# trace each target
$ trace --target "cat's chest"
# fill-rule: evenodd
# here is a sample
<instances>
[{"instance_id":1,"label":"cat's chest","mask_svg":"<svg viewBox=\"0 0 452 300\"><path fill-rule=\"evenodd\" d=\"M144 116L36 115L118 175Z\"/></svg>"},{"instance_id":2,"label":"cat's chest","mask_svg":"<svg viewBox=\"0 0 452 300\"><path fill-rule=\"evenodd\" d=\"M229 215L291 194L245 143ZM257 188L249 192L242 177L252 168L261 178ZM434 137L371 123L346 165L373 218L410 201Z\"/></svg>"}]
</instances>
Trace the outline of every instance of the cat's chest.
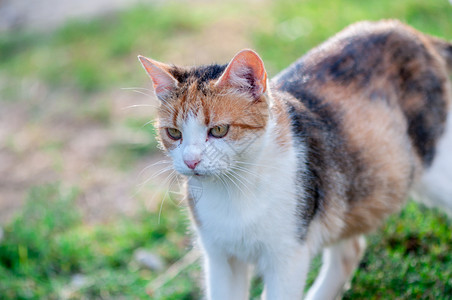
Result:
<instances>
[{"instance_id":1,"label":"cat's chest","mask_svg":"<svg viewBox=\"0 0 452 300\"><path fill-rule=\"evenodd\" d=\"M285 235L290 235L294 232L296 224L295 215L296 208L295 187L291 179L290 171L284 181L274 177L272 181L266 181L249 186L245 189L229 191L225 189L206 188L195 206L195 214L199 221L198 230L204 243L212 244L245 260L253 260L262 249L276 243Z\"/></svg>"}]
</instances>

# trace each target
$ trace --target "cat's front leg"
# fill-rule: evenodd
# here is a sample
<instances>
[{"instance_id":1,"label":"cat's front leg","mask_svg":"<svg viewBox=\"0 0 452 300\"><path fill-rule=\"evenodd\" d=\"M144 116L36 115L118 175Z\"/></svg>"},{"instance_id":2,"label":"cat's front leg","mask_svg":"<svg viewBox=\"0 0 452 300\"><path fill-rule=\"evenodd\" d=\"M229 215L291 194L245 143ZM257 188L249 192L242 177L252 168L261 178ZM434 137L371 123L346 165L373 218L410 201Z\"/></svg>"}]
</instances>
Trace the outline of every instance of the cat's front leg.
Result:
<instances>
[{"instance_id":1,"label":"cat's front leg","mask_svg":"<svg viewBox=\"0 0 452 300\"><path fill-rule=\"evenodd\" d=\"M265 286L264 292L262 296L263 300L279 300L292 299L297 300L302 298L305 282L309 268L310 258L309 251L305 245L298 245L292 249L285 249L286 251L270 256L267 267L263 270L263 274Z\"/></svg>"},{"instance_id":2,"label":"cat's front leg","mask_svg":"<svg viewBox=\"0 0 452 300\"><path fill-rule=\"evenodd\" d=\"M248 299L249 281L249 266L245 263L233 257L228 256L223 253L210 250L212 251L206 251L205 268L207 288L207 295L209 300L229 300L233 299L242 300Z\"/></svg>"}]
</instances>

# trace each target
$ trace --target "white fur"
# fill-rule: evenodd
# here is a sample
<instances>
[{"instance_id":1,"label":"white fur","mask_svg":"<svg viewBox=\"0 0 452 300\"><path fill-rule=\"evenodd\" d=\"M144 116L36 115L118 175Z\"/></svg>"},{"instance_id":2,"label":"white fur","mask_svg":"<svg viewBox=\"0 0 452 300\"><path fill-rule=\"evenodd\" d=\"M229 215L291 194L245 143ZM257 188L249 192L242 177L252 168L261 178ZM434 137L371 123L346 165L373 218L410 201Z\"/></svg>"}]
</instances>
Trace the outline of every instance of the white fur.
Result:
<instances>
[{"instance_id":1,"label":"white fur","mask_svg":"<svg viewBox=\"0 0 452 300\"><path fill-rule=\"evenodd\" d=\"M205 253L205 265L208 299L248 299L249 264L253 264L263 276L265 283L265 294L268 299L300 299L309 265L310 252L307 246L298 238L297 229L299 220L296 214L296 187L295 180L298 160L295 148L291 147L283 154L280 147L274 140L275 123L271 119L264 134L253 137L253 142L230 145L224 139L206 139L207 130L197 118L193 117L188 119L183 128L183 141L180 146L170 152L176 168L181 174L192 175L196 172L183 165L183 157L201 155L201 161L195 171L209 176L191 176L188 184L192 186L202 186L202 191L194 201L195 216L199 221L197 228L200 244ZM212 167L212 160L203 153L210 145L229 156L228 163ZM241 163L247 168L244 172L233 167ZM231 170L227 176L223 174Z\"/></svg>"},{"instance_id":2,"label":"white fur","mask_svg":"<svg viewBox=\"0 0 452 300\"><path fill-rule=\"evenodd\" d=\"M336 244L328 247L324 249L322 258L323 262L320 272L313 285L310 289L305 299L310 300L336 299L341 293L346 285L347 281L350 280L363 255L365 247L365 240L363 236L347 240L343 240Z\"/></svg>"},{"instance_id":3,"label":"white fur","mask_svg":"<svg viewBox=\"0 0 452 300\"><path fill-rule=\"evenodd\" d=\"M250 88L251 86L246 76L250 71L248 67L247 62L244 60L237 60L233 62L235 65L233 66L229 76L229 79L232 85L246 88Z\"/></svg>"},{"instance_id":4,"label":"white fur","mask_svg":"<svg viewBox=\"0 0 452 300\"><path fill-rule=\"evenodd\" d=\"M452 148L452 118L449 116L447 123L446 130L437 147L437 151L432 165L424 174L420 185L416 190L416 199L421 201L429 205L440 207L450 215L452 216L452 154L451 156Z\"/></svg>"}]
</instances>

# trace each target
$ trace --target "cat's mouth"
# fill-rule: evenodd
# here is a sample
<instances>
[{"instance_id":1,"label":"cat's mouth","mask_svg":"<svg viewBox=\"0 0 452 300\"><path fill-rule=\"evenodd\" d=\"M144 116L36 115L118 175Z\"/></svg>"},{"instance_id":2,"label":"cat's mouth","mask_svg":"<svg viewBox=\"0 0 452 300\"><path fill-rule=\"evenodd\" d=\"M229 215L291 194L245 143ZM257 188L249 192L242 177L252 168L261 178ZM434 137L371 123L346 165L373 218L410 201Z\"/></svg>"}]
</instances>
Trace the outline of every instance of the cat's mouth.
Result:
<instances>
[{"instance_id":1,"label":"cat's mouth","mask_svg":"<svg viewBox=\"0 0 452 300\"><path fill-rule=\"evenodd\" d=\"M205 173L205 172L194 170L182 170L177 172L181 174L182 175L189 176L193 176L199 178L206 177L204 176L209 175Z\"/></svg>"},{"instance_id":2,"label":"cat's mouth","mask_svg":"<svg viewBox=\"0 0 452 300\"><path fill-rule=\"evenodd\" d=\"M183 172L179 172L183 175L188 176L193 176L199 178L204 177L209 174L207 174L204 172L196 170L184 170Z\"/></svg>"},{"instance_id":3,"label":"cat's mouth","mask_svg":"<svg viewBox=\"0 0 452 300\"><path fill-rule=\"evenodd\" d=\"M196 178L208 178L212 176L215 176L215 173L208 170L200 169L202 170L189 170L185 169L183 170L178 170L178 173L182 174L180 175L190 176L188 177L192 176Z\"/></svg>"}]
</instances>

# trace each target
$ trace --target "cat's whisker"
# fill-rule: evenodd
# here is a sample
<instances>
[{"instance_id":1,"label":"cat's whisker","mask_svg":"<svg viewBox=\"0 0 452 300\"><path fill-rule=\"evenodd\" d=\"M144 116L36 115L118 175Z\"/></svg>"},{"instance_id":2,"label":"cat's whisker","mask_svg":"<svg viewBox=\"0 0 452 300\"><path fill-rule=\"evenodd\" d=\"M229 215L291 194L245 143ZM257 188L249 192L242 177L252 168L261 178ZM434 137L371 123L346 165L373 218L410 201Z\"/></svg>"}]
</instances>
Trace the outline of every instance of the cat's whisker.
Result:
<instances>
[{"instance_id":1,"label":"cat's whisker","mask_svg":"<svg viewBox=\"0 0 452 300\"><path fill-rule=\"evenodd\" d=\"M142 169L138 175L138 177L141 177L145 171L152 167L164 164L166 164L170 165L171 163L171 161L169 160L161 160L159 161L154 163L147 166Z\"/></svg>"},{"instance_id":2,"label":"cat's whisker","mask_svg":"<svg viewBox=\"0 0 452 300\"><path fill-rule=\"evenodd\" d=\"M179 193L178 191L177 195L182 196L180 201L178 202L177 206L181 206L182 203L187 200L188 196L188 195L184 190L184 186L183 186L185 182L180 182L181 179L180 176L177 176L177 180L179 188Z\"/></svg>"},{"instance_id":3,"label":"cat's whisker","mask_svg":"<svg viewBox=\"0 0 452 300\"><path fill-rule=\"evenodd\" d=\"M174 113L175 112L174 108L163 102L161 102L157 105L153 104L141 104L133 105L123 108L126 109L144 107L150 107L158 109L159 108L163 106L163 107L168 109L169 110ZM125 88L123 89L131 90L134 92L144 95L148 97L152 97L155 95L151 94L148 94L138 90L135 90L131 88ZM147 89L144 90L147 90L151 92L151 91Z\"/></svg>"},{"instance_id":4,"label":"cat's whisker","mask_svg":"<svg viewBox=\"0 0 452 300\"><path fill-rule=\"evenodd\" d=\"M165 196L167 193L170 188L170 184L174 176L177 176L177 174L175 170L173 170L165 179L160 186L164 187L166 192L165 191Z\"/></svg>"},{"instance_id":5,"label":"cat's whisker","mask_svg":"<svg viewBox=\"0 0 452 300\"><path fill-rule=\"evenodd\" d=\"M188 200L189 195L190 197L190 192L189 190L185 190L187 191L183 193L184 196L179 203L180 205L184 200ZM193 177L194 176L187 176L186 179L187 185Z\"/></svg>"},{"instance_id":6,"label":"cat's whisker","mask_svg":"<svg viewBox=\"0 0 452 300\"><path fill-rule=\"evenodd\" d=\"M237 188L242 194L242 195L246 195L246 194L243 190L243 189L233 180L238 178L235 178L232 174L228 173L224 173L224 174Z\"/></svg>"},{"instance_id":7,"label":"cat's whisker","mask_svg":"<svg viewBox=\"0 0 452 300\"><path fill-rule=\"evenodd\" d=\"M150 165L151 166L153 166L165 163L172 163L172 160L160 160Z\"/></svg>"},{"instance_id":8,"label":"cat's whisker","mask_svg":"<svg viewBox=\"0 0 452 300\"><path fill-rule=\"evenodd\" d=\"M172 113L176 113L175 109L167 104L168 103L160 102L159 105L147 105L148 106L152 106L153 108L160 109L165 109ZM126 108L140 107L141 105L135 105ZM145 106L147 106L146 105L142 105Z\"/></svg>"},{"instance_id":9,"label":"cat's whisker","mask_svg":"<svg viewBox=\"0 0 452 300\"><path fill-rule=\"evenodd\" d=\"M251 175L256 176L260 176L262 175L258 173L250 170L250 168L248 168L238 165L235 165L231 166L231 169L233 169L245 172Z\"/></svg>"},{"instance_id":10,"label":"cat's whisker","mask_svg":"<svg viewBox=\"0 0 452 300\"><path fill-rule=\"evenodd\" d=\"M264 179L264 178L261 174L254 172L253 172L246 168L235 165L236 166L232 166L231 169L243 172L254 177L258 179Z\"/></svg>"},{"instance_id":11,"label":"cat's whisker","mask_svg":"<svg viewBox=\"0 0 452 300\"><path fill-rule=\"evenodd\" d=\"M237 160L233 162L236 162L234 163L240 164L252 166L266 168L272 169L276 169L277 171L278 167L270 165L271 164L260 164L248 162L240 161Z\"/></svg>"},{"instance_id":12,"label":"cat's whisker","mask_svg":"<svg viewBox=\"0 0 452 300\"><path fill-rule=\"evenodd\" d=\"M157 106L150 104L134 104L136 105L131 105L123 108L123 110L134 108L147 107L158 108Z\"/></svg>"},{"instance_id":13,"label":"cat's whisker","mask_svg":"<svg viewBox=\"0 0 452 300\"><path fill-rule=\"evenodd\" d=\"M173 169L172 166L168 166L166 167L154 174L148 178L142 183L139 184L140 187L142 187L148 183L151 180L160 175Z\"/></svg>"},{"instance_id":14,"label":"cat's whisker","mask_svg":"<svg viewBox=\"0 0 452 300\"><path fill-rule=\"evenodd\" d=\"M220 176L216 174L214 176L220 181L226 191L228 195L229 198L230 196L230 185Z\"/></svg>"},{"instance_id":15,"label":"cat's whisker","mask_svg":"<svg viewBox=\"0 0 452 300\"><path fill-rule=\"evenodd\" d=\"M239 160L234 160L235 163L247 165L257 166L264 167L269 167L268 165L264 164L260 164L251 162L247 162Z\"/></svg>"},{"instance_id":16,"label":"cat's whisker","mask_svg":"<svg viewBox=\"0 0 452 300\"><path fill-rule=\"evenodd\" d=\"M229 170L235 174L235 175L240 177L241 178L246 181L249 186L253 186L257 184L262 184L262 183L265 179L264 177L258 174L252 173L245 170L235 169L234 169Z\"/></svg>"},{"instance_id":17,"label":"cat's whisker","mask_svg":"<svg viewBox=\"0 0 452 300\"><path fill-rule=\"evenodd\" d=\"M172 169L172 166L166 166L166 167L160 170L154 174L150 177L145 180L145 181L141 183L136 185L137 189L138 188L133 194L131 197L131 199L135 198L143 189L147 183L157 176L169 171ZM139 178L141 175L145 170L142 170L138 176ZM144 169L154 166L152 165L148 166Z\"/></svg>"},{"instance_id":18,"label":"cat's whisker","mask_svg":"<svg viewBox=\"0 0 452 300\"><path fill-rule=\"evenodd\" d=\"M148 93L150 94L137 90L132 90L132 91L137 93L140 94L141 94L147 97L152 97L155 96L151 93Z\"/></svg>"},{"instance_id":19,"label":"cat's whisker","mask_svg":"<svg viewBox=\"0 0 452 300\"><path fill-rule=\"evenodd\" d=\"M169 191L169 193L180 196L181 195L183 195L182 189L182 185L180 181L180 175L179 177L177 173L174 179L171 183ZM173 187L174 185L175 189L173 189Z\"/></svg>"},{"instance_id":20,"label":"cat's whisker","mask_svg":"<svg viewBox=\"0 0 452 300\"><path fill-rule=\"evenodd\" d=\"M227 187L228 195L229 197L232 196L232 192L236 189L240 191L241 190L240 187L237 186L237 183L228 176L225 174L223 175L227 178L223 178L223 180L227 185L228 189ZM238 188L235 188L236 187Z\"/></svg>"},{"instance_id":21,"label":"cat's whisker","mask_svg":"<svg viewBox=\"0 0 452 300\"><path fill-rule=\"evenodd\" d=\"M153 92L153 90L147 88L139 87L129 87L125 88L121 88L119 89L126 90L145 90L151 92Z\"/></svg>"},{"instance_id":22,"label":"cat's whisker","mask_svg":"<svg viewBox=\"0 0 452 300\"><path fill-rule=\"evenodd\" d=\"M158 171L154 172L148 179L153 179L158 176L164 173L165 172L170 170L173 169L173 166L169 164L170 165L164 166L163 167L163 168Z\"/></svg>"},{"instance_id":23,"label":"cat's whisker","mask_svg":"<svg viewBox=\"0 0 452 300\"><path fill-rule=\"evenodd\" d=\"M178 173L177 172L170 182L168 188L168 193L172 195L176 195L178 196L182 195L181 186L179 179L180 177Z\"/></svg>"},{"instance_id":24,"label":"cat's whisker","mask_svg":"<svg viewBox=\"0 0 452 300\"><path fill-rule=\"evenodd\" d=\"M143 125L142 126L141 128L143 128L152 123L156 121L155 120L151 120L147 122Z\"/></svg>"},{"instance_id":25,"label":"cat's whisker","mask_svg":"<svg viewBox=\"0 0 452 300\"><path fill-rule=\"evenodd\" d=\"M227 189L228 193L230 193L230 191L232 188L231 184L224 178L222 176L218 176L218 177Z\"/></svg>"},{"instance_id":26,"label":"cat's whisker","mask_svg":"<svg viewBox=\"0 0 452 300\"><path fill-rule=\"evenodd\" d=\"M159 211L158 220L158 224L160 224L161 216L162 211L164 202L167 196L169 197L168 193L169 189L169 186L165 193L162 199ZM175 175L176 170L172 170L174 171L169 175L167 180L166 181L171 184L170 182L175 178L173 177L178 175L177 174Z\"/></svg>"},{"instance_id":27,"label":"cat's whisker","mask_svg":"<svg viewBox=\"0 0 452 300\"><path fill-rule=\"evenodd\" d=\"M231 168L229 171L229 173L234 175L237 176L238 176L244 180L249 184L253 184L253 182L249 181L251 180L242 175L238 172L235 170ZM246 186L242 181L242 183L246 188ZM237 179L239 179L238 177Z\"/></svg>"},{"instance_id":28,"label":"cat's whisker","mask_svg":"<svg viewBox=\"0 0 452 300\"><path fill-rule=\"evenodd\" d=\"M243 185L243 187L247 189L254 198L256 196L254 192L248 186L248 185L243 182L242 179L246 181L247 183L252 185L253 183L248 180L247 178L232 170L229 170L230 173L237 181Z\"/></svg>"}]
</instances>

